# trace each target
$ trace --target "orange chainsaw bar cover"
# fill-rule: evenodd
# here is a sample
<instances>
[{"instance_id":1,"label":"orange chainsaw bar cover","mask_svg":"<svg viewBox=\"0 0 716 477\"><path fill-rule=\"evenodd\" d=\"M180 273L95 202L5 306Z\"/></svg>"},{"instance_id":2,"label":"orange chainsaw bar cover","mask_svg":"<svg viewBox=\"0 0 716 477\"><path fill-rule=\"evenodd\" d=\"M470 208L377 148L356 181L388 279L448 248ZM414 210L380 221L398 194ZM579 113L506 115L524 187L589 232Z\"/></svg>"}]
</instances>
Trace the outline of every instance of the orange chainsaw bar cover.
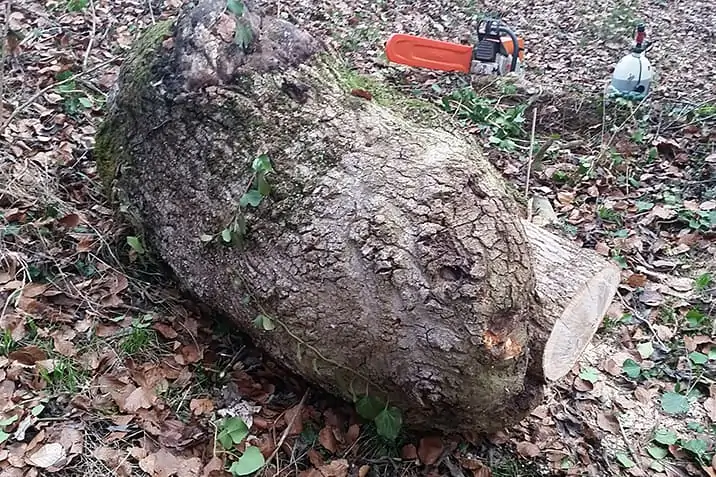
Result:
<instances>
[{"instance_id":1,"label":"orange chainsaw bar cover","mask_svg":"<svg viewBox=\"0 0 716 477\"><path fill-rule=\"evenodd\" d=\"M447 71L458 71L469 73L471 69L471 64L473 52L473 47L469 45L464 45L436 40L405 34L393 34L386 43L386 56L389 61L401 64L417 67L422 67Z\"/></svg>"}]
</instances>

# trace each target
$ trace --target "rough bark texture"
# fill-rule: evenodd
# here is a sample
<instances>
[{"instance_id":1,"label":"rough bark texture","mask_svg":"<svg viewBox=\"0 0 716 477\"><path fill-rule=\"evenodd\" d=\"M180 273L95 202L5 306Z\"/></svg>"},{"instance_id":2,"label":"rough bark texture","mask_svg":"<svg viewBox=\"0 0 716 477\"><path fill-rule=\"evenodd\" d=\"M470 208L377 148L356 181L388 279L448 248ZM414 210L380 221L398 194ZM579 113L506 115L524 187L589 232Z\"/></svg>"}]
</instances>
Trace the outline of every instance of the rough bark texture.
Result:
<instances>
[{"instance_id":1,"label":"rough bark texture","mask_svg":"<svg viewBox=\"0 0 716 477\"><path fill-rule=\"evenodd\" d=\"M171 24L156 25L135 47L120 76L118 88L97 139L96 157L104 178L141 226L146 241L195 297L232 317L264 350L285 365L339 396L379 395L402 409L408 426L452 430L489 431L520 421L541 399L545 316L537 300L532 259L515 204L471 137L447 127L427 127L407 118L421 112L351 96L346 85L348 75L310 36L281 20L245 14L241 21L251 26L254 40L248 53L232 42L237 19L225 10L226 0L202 0ZM203 243L199 236L219 233L232 218L252 176L251 162L265 152L276 170L269 177L273 192L258 208L246 212L247 234L243 247L227 247L219 241ZM278 325L271 331L260 330L251 323L259 313L271 316Z\"/></svg>"}]
</instances>

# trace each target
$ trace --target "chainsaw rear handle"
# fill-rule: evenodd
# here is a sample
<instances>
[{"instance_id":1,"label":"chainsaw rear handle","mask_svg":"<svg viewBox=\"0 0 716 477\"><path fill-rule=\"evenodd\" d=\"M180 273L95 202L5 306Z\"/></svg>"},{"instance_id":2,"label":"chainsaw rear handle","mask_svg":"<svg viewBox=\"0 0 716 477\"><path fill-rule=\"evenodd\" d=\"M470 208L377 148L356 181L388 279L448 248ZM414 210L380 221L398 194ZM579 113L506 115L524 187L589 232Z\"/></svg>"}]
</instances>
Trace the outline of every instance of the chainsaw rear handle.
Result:
<instances>
[{"instance_id":1,"label":"chainsaw rear handle","mask_svg":"<svg viewBox=\"0 0 716 477\"><path fill-rule=\"evenodd\" d=\"M508 34L512 40L513 44L513 48L512 57L511 67L510 71L514 72L516 71L519 54L519 48L520 50L518 39L516 35L509 27L500 24L500 30Z\"/></svg>"}]
</instances>

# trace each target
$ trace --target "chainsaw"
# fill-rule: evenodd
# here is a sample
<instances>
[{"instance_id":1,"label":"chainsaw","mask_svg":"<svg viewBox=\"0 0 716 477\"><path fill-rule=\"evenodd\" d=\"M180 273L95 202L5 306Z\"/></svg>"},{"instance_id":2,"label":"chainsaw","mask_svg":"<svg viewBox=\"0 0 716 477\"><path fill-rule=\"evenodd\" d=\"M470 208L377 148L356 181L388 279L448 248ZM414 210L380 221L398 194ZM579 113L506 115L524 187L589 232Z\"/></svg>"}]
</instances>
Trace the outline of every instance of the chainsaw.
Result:
<instances>
[{"instance_id":1,"label":"chainsaw","mask_svg":"<svg viewBox=\"0 0 716 477\"><path fill-rule=\"evenodd\" d=\"M477 31L478 41L476 46L459 44L406 34L394 34L388 39L385 49L387 59L392 62L409 66L445 71L487 75L505 75L511 72L519 73L524 59L524 40L520 38L509 28L496 19L485 19L478 24Z\"/></svg>"}]
</instances>

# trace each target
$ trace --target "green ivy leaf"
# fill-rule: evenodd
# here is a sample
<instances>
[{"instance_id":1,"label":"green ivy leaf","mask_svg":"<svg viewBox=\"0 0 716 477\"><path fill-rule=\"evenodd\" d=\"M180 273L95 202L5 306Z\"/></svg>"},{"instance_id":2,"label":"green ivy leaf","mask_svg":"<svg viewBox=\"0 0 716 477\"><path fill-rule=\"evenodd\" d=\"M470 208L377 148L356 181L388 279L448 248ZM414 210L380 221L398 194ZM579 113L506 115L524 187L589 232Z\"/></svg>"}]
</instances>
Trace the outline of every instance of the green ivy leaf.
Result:
<instances>
[{"instance_id":1,"label":"green ivy leaf","mask_svg":"<svg viewBox=\"0 0 716 477\"><path fill-rule=\"evenodd\" d=\"M257 175L258 190L261 195L265 197L269 195L271 190L271 188L269 184L266 180L265 176L262 172Z\"/></svg>"},{"instance_id":2,"label":"green ivy leaf","mask_svg":"<svg viewBox=\"0 0 716 477\"><path fill-rule=\"evenodd\" d=\"M643 201L636 201L635 204L637 208L637 212L642 212L647 211L653 208L655 203Z\"/></svg>"},{"instance_id":3,"label":"green ivy leaf","mask_svg":"<svg viewBox=\"0 0 716 477\"><path fill-rule=\"evenodd\" d=\"M672 431L663 428L656 430L654 436L654 440L659 443L666 445L674 445L677 441L677 435Z\"/></svg>"},{"instance_id":4,"label":"green ivy leaf","mask_svg":"<svg viewBox=\"0 0 716 477\"><path fill-rule=\"evenodd\" d=\"M235 476L240 476L249 475L257 471L263 467L265 463L265 460L259 448L255 446L247 446L244 452L238 461L234 462L228 470Z\"/></svg>"},{"instance_id":5,"label":"green ivy leaf","mask_svg":"<svg viewBox=\"0 0 716 477\"><path fill-rule=\"evenodd\" d=\"M244 194L241 198L239 202L240 206L243 207L250 205L257 208L263 199L263 195L259 191L255 189L251 189L251 190Z\"/></svg>"},{"instance_id":6,"label":"green ivy leaf","mask_svg":"<svg viewBox=\"0 0 716 477\"><path fill-rule=\"evenodd\" d=\"M252 164L252 169L257 173L263 173L265 174L273 171L271 162L269 158L266 154L261 154L255 158Z\"/></svg>"},{"instance_id":7,"label":"green ivy leaf","mask_svg":"<svg viewBox=\"0 0 716 477\"><path fill-rule=\"evenodd\" d=\"M244 49L246 49L251 43L253 38L253 34L251 28L246 25L242 24L237 24L236 31L235 29L234 43Z\"/></svg>"},{"instance_id":8,"label":"green ivy leaf","mask_svg":"<svg viewBox=\"0 0 716 477\"><path fill-rule=\"evenodd\" d=\"M217 437L222 445L226 449L231 449L234 445L243 441L249 434L249 429L242 419L237 417L230 417L222 422L221 429Z\"/></svg>"},{"instance_id":9,"label":"green ivy leaf","mask_svg":"<svg viewBox=\"0 0 716 477\"><path fill-rule=\"evenodd\" d=\"M686 318L692 328L696 328L701 327L704 323L706 316L697 309L690 309L686 314Z\"/></svg>"},{"instance_id":10,"label":"green ivy leaf","mask_svg":"<svg viewBox=\"0 0 716 477\"><path fill-rule=\"evenodd\" d=\"M375 419L375 422L378 434L389 440L393 440L396 439L400 431L402 424L402 416L400 410L394 407L391 407L383 410Z\"/></svg>"},{"instance_id":11,"label":"green ivy leaf","mask_svg":"<svg viewBox=\"0 0 716 477\"><path fill-rule=\"evenodd\" d=\"M599 374L598 370L592 367L588 367L581 370L579 376L582 380L588 381L592 383L598 382Z\"/></svg>"},{"instance_id":12,"label":"green ivy leaf","mask_svg":"<svg viewBox=\"0 0 716 477\"><path fill-rule=\"evenodd\" d=\"M695 287L697 291L701 291L709 287L713 283L713 279L709 273L704 273L698 277L695 281Z\"/></svg>"},{"instance_id":13,"label":"green ivy leaf","mask_svg":"<svg viewBox=\"0 0 716 477\"><path fill-rule=\"evenodd\" d=\"M222 230L221 235L223 241L228 243L231 242L231 230L228 228L226 228Z\"/></svg>"},{"instance_id":14,"label":"green ivy leaf","mask_svg":"<svg viewBox=\"0 0 716 477\"><path fill-rule=\"evenodd\" d=\"M679 414L688 412L689 408L689 402L686 396L680 394L675 392L667 392L662 395L661 400L662 409L668 414Z\"/></svg>"},{"instance_id":15,"label":"green ivy leaf","mask_svg":"<svg viewBox=\"0 0 716 477\"><path fill-rule=\"evenodd\" d=\"M242 16L244 12L244 5L242 1L240 0L228 0L227 3L227 9L237 16Z\"/></svg>"},{"instance_id":16,"label":"green ivy leaf","mask_svg":"<svg viewBox=\"0 0 716 477\"><path fill-rule=\"evenodd\" d=\"M654 458L658 460L665 458L668 454L668 450L664 448L659 446L650 446L647 450L650 455Z\"/></svg>"},{"instance_id":17,"label":"green ivy leaf","mask_svg":"<svg viewBox=\"0 0 716 477\"><path fill-rule=\"evenodd\" d=\"M38 404L31 409L31 414L36 417L40 414L42 413L42 412L45 408L45 406L41 404Z\"/></svg>"},{"instance_id":18,"label":"green ivy leaf","mask_svg":"<svg viewBox=\"0 0 716 477\"><path fill-rule=\"evenodd\" d=\"M141 243L141 242L138 237L134 236L128 236L126 239L127 243L136 253L140 254L140 255L145 253L145 250Z\"/></svg>"},{"instance_id":19,"label":"green ivy leaf","mask_svg":"<svg viewBox=\"0 0 716 477\"><path fill-rule=\"evenodd\" d=\"M356 412L362 417L367 420L374 420L385 407L385 403L377 397L367 395L360 398L356 404Z\"/></svg>"},{"instance_id":20,"label":"green ivy leaf","mask_svg":"<svg viewBox=\"0 0 716 477\"><path fill-rule=\"evenodd\" d=\"M635 464L629 457L626 453L616 453L616 458L621 465L625 468L630 468L635 466Z\"/></svg>"},{"instance_id":21,"label":"green ivy leaf","mask_svg":"<svg viewBox=\"0 0 716 477\"><path fill-rule=\"evenodd\" d=\"M213 240L214 236L212 235L207 234L203 234L200 236L200 240L203 242L209 242Z\"/></svg>"},{"instance_id":22,"label":"green ivy leaf","mask_svg":"<svg viewBox=\"0 0 716 477\"><path fill-rule=\"evenodd\" d=\"M708 444L705 440L697 439L692 439L682 444L682 448L689 451L698 456L701 457L708 451Z\"/></svg>"},{"instance_id":23,"label":"green ivy leaf","mask_svg":"<svg viewBox=\"0 0 716 477\"><path fill-rule=\"evenodd\" d=\"M705 430L704 426L700 423L695 421L691 421L687 423L687 428L690 430L701 433L706 431Z\"/></svg>"},{"instance_id":24,"label":"green ivy leaf","mask_svg":"<svg viewBox=\"0 0 716 477\"><path fill-rule=\"evenodd\" d=\"M645 342L647 343L642 343L637 346L637 350L642 358L645 359L649 358L653 353L654 351L653 344L650 342Z\"/></svg>"},{"instance_id":25,"label":"green ivy leaf","mask_svg":"<svg viewBox=\"0 0 716 477\"><path fill-rule=\"evenodd\" d=\"M259 314L254 320L253 323L255 327L263 329L267 331L271 331L271 330L275 329L275 324L271 318L263 314Z\"/></svg>"},{"instance_id":26,"label":"green ivy leaf","mask_svg":"<svg viewBox=\"0 0 716 477\"><path fill-rule=\"evenodd\" d=\"M93 107L93 103L92 102L89 98L85 97L82 97L78 99L78 102L85 108L89 109Z\"/></svg>"},{"instance_id":27,"label":"green ivy leaf","mask_svg":"<svg viewBox=\"0 0 716 477\"><path fill-rule=\"evenodd\" d=\"M690 353L689 355L689 359L695 364L700 365L704 364L708 361L709 357L706 355L702 353L694 351L694 352Z\"/></svg>"},{"instance_id":28,"label":"green ivy leaf","mask_svg":"<svg viewBox=\"0 0 716 477\"><path fill-rule=\"evenodd\" d=\"M629 377L633 379L638 378L641 372L640 365L631 359L626 359L623 364L623 370Z\"/></svg>"},{"instance_id":29,"label":"green ivy leaf","mask_svg":"<svg viewBox=\"0 0 716 477\"><path fill-rule=\"evenodd\" d=\"M10 434L0 430L0 444L4 443L5 441L9 439L10 435Z\"/></svg>"}]
</instances>

